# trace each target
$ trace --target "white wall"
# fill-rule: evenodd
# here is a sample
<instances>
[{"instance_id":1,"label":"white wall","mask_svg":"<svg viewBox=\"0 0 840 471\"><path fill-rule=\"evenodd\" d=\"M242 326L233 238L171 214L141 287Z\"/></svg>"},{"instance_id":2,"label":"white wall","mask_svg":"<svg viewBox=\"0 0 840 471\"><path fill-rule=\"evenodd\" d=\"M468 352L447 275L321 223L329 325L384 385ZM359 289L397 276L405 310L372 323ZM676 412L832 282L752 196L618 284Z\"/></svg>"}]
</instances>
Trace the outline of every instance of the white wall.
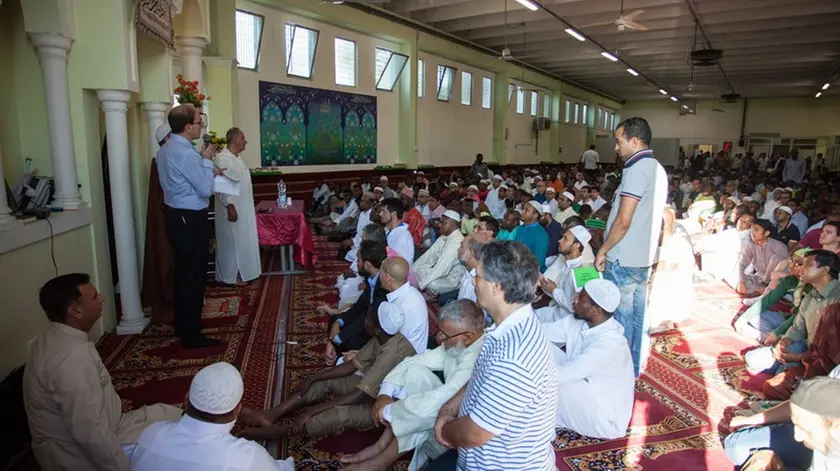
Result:
<instances>
[{"instance_id":1,"label":"white wall","mask_svg":"<svg viewBox=\"0 0 840 471\"><path fill-rule=\"evenodd\" d=\"M418 164L441 166L470 165L474 161L476 153L482 153L488 162L493 154L493 108L496 104L491 102L491 109L482 109L482 82L484 77L489 77L495 81L493 73L426 53L420 52L419 57L424 63L424 93L422 98L418 98L417 134ZM437 100L437 68L438 64L457 68L453 83L451 99L447 102ZM461 101L462 81L462 72L472 73L472 97L470 106L463 105ZM494 92L491 88L491 99Z\"/></svg>"},{"instance_id":2,"label":"white wall","mask_svg":"<svg viewBox=\"0 0 840 471\"><path fill-rule=\"evenodd\" d=\"M543 88L512 80L511 83L518 87L525 89L524 114L517 113L517 93L515 89L508 110L507 159L507 164L529 164L551 160L552 152L550 148L550 131L539 131L538 139L533 135L532 128L535 117L531 115L531 90L537 90L539 99L537 110L537 117L543 116L543 98L545 94L551 92ZM558 125L554 121L551 126ZM553 115L556 110L552 110Z\"/></svg>"},{"instance_id":3,"label":"white wall","mask_svg":"<svg viewBox=\"0 0 840 471\"><path fill-rule=\"evenodd\" d=\"M393 92L376 90L374 79L374 48L378 46L399 52L398 46L389 42L298 16L249 1L238 1L236 7L265 16L258 71L239 69L239 125L249 138L250 144L241 157L250 168L260 166L260 124L258 91L259 81L264 81L377 96L377 166L397 163L399 154L399 91L411 67L407 64L401 77ZM318 30L319 36L312 79L303 79L287 76L285 72L285 24L288 22ZM357 49L357 87L335 85L334 40L335 36L355 41ZM285 173L296 173L370 169L375 165L312 165L282 168Z\"/></svg>"},{"instance_id":4,"label":"white wall","mask_svg":"<svg viewBox=\"0 0 840 471\"><path fill-rule=\"evenodd\" d=\"M583 153L587 148L587 127L582 124L578 124L560 123L560 141L562 149L561 157L561 161L565 163L575 163L580 161ZM602 155L601 160L604 161Z\"/></svg>"}]
</instances>

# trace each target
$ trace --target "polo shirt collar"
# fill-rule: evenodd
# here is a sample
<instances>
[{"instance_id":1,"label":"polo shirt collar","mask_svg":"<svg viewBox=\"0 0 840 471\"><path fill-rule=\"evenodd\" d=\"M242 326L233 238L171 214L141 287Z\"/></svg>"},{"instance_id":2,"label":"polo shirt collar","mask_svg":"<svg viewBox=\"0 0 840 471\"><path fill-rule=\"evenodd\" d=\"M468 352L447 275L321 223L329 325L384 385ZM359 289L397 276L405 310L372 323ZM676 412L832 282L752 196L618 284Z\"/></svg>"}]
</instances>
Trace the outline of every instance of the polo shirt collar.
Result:
<instances>
[{"instance_id":1,"label":"polo shirt collar","mask_svg":"<svg viewBox=\"0 0 840 471\"><path fill-rule=\"evenodd\" d=\"M171 134L170 137L170 141L174 141L180 145L186 145L190 147L192 147L192 143L182 136L178 134Z\"/></svg>"},{"instance_id":2,"label":"polo shirt collar","mask_svg":"<svg viewBox=\"0 0 840 471\"><path fill-rule=\"evenodd\" d=\"M402 286L386 295L387 300L390 302L394 301L395 299L399 299L403 297L407 293L410 288L410 284L406 281Z\"/></svg>"},{"instance_id":3,"label":"polo shirt collar","mask_svg":"<svg viewBox=\"0 0 840 471\"><path fill-rule=\"evenodd\" d=\"M639 151L634 154L625 162L624 167L625 169L635 164L641 160L648 158L654 158L652 149L645 149L640 151Z\"/></svg>"},{"instance_id":4,"label":"polo shirt collar","mask_svg":"<svg viewBox=\"0 0 840 471\"><path fill-rule=\"evenodd\" d=\"M89 338L87 333L75 328L65 324L57 322L52 322L53 327L60 332L78 340L84 340L88 342Z\"/></svg>"},{"instance_id":5,"label":"polo shirt collar","mask_svg":"<svg viewBox=\"0 0 840 471\"><path fill-rule=\"evenodd\" d=\"M831 280L833 281L829 282L823 290L817 293L816 289L811 292L818 294L820 298L824 299L833 293L832 292L840 286L840 281L836 280Z\"/></svg>"},{"instance_id":6,"label":"polo shirt collar","mask_svg":"<svg viewBox=\"0 0 840 471\"><path fill-rule=\"evenodd\" d=\"M526 304L513 312L500 324L497 325L496 328L489 332L488 335L494 338L500 338L508 331L514 328L520 323L525 321L528 317L533 315L533 310L530 304Z\"/></svg>"}]
</instances>

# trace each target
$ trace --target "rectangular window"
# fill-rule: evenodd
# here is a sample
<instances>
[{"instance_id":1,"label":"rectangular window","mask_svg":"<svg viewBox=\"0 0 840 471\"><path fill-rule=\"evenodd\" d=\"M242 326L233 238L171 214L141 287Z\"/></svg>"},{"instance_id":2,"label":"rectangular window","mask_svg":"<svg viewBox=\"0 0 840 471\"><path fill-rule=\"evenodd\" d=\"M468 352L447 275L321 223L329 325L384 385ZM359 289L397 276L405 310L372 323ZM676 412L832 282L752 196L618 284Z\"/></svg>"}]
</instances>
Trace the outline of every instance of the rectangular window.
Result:
<instances>
[{"instance_id":1,"label":"rectangular window","mask_svg":"<svg viewBox=\"0 0 840 471\"><path fill-rule=\"evenodd\" d=\"M391 51L380 47L375 47L375 71L376 89L380 90L393 91L408 60L408 56Z\"/></svg>"},{"instance_id":2,"label":"rectangular window","mask_svg":"<svg viewBox=\"0 0 840 471\"><path fill-rule=\"evenodd\" d=\"M356 87L356 77L357 73L356 60L357 55L355 42L339 38L335 38L335 84L353 87Z\"/></svg>"},{"instance_id":3,"label":"rectangular window","mask_svg":"<svg viewBox=\"0 0 840 471\"><path fill-rule=\"evenodd\" d=\"M574 108L573 123L575 124L579 124L580 110L580 104L576 102L574 104Z\"/></svg>"},{"instance_id":4,"label":"rectangular window","mask_svg":"<svg viewBox=\"0 0 840 471\"><path fill-rule=\"evenodd\" d=\"M286 40L286 71L287 75L305 78L311 78L313 74L314 61L318 42L319 32L302 26L287 23L285 26Z\"/></svg>"},{"instance_id":5,"label":"rectangular window","mask_svg":"<svg viewBox=\"0 0 840 471\"><path fill-rule=\"evenodd\" d=\"M582 124L587 125L588 123L588 104L583 104L582 111L583 116L582 123Z\"/></svg>"},{"instance_id":6,"label":"rectangular window","mask_svg":"<svg viewBox=\"0 0 840 471\"><path fill-rule=\"evenodd\" d=\"M597 123L596 127L600 129L604 129L604 113L603 109L599 107L597 111Z\"/></svg>"},{"instance_id":7,"label":"rectangular window","mask_svg":"<svg viewBox=\"0 0 840 471\"><path fill-rule=\"evenodd\" d=\"M571 108L571 104L570 100L566 100L565 103L565 115L564 122L569 123L571 119L571 115L570 112Z\"/></svg>"},{"instance_id":8,"label":"rectangular window","mask_svg":"<svg viewBox=\"0 0 840 471\"><path fill-rule=\"evenodd\" d=\"M452 87L455 70L454 68L442 65L438 65L437 72L437 99L441 101L449 101L452 94Z\"/></svg>"},{"instance_id":9,"label":"rectangular window","mask_svg":"<svg viewBox=\"0 0 840 471\"><path fill-rule=\"evenodd\" d=\"M520 114L524 114L525 106L525 90L521 87L517 86L516 91L516 97L517 101L516 106L516 113Z\"/></svg>"},{"instance_id":10,"label":"rectangular window","mask_svg":"<svg viewBox=\"0 0 840 471\"><path fill-rule=\"evenodd\" d=\"M530 100L531 98L530 107L530 113L532 117L536 117L537 116L538 108L538 99L539 93L536 91L532 91L530 94Z\"/></svg>"},{"instance_id":11,"label":"rectangular window","mask_svg":"<svg viewBox=\"0 0 840 471\"><path fill-rule=\"evenodd\" d=\"M424 62L421 58L418 61L418 97L421 98L424 96L425 83L424 76L425 73Z\"/></svg>"},{"instance_id":12,"label":"rectangular window","mask_svg":"<svg viewBox=\"0 0 840 471\"><path fill-rule=\"evenodd\" d=\"M236 10L235 15L235 26L237 58L238 66L245 69L256 70L258 65L264 17L240 10Z\"/></svg>"},{"instance_id":13,"label":"rectangular window","mask_svg":"<svg viewBox=\"0 0 840 471\"><path fill-rule=\"evenodd\" d=\"M513 96L515 89L515 85L513 84L509 84L508 103L509 104L512 102Z\"/></svg>"},{"instance_id":14,"label":"rectangular window","mask_svg":"<svg viewBox=\"0 0 840 471\"><path fill-rule=\"evenodd\" d=\"M491 109L492 97L492 79L489 77L483 77L482 82L482 108L487 109Z\"/></svg>"},{"instance_id":15,"label":"rectangular window","mask_svg":"<svg viewBox=\"0 0 840 471\"><path fill-rule=\"evenodd\" d=\"M462 71L461 78L461 104L467 106L471 106L472 84L472 73Z\"/></svg>"},{"instance_id":16,"label":"rectangular window","mask_svg":"<svg viewBox=\"0 0 840 471\"><path fill-rule=\"evenodd\" d=\"M543 107L542 114L543 112L543 117L547 118L551 118L551 94L547 93L543 93Z\"/></svg>"}]
</instances>

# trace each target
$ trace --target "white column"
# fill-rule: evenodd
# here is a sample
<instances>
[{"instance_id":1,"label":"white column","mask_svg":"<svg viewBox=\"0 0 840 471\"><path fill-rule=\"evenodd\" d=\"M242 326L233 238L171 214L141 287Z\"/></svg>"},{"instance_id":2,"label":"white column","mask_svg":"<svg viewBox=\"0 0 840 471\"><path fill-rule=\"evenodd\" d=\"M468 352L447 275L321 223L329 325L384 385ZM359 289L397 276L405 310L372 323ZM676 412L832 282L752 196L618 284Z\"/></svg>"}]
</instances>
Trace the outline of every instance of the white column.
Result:
<instances>
[{"instance_id":1,"label":"white column","mask_svg":"<svg viewBox=\"0 0 840 471\"><path fill-rule=\"evenodd\" d=\"M200 81L200 87L206 89L203 85L203 74L202 61L203 51L208 41L199 37L177 37L176 42L181 53L183 73L184 79L188 81Z\"/></svg>"},{"instance_id":2,"label":"white column","mask_svg":"<svg viewBox=\"0 0 840 471\"><path fill-rule=\"evenodd\" d=\"M131 196L129 161L127 119L127 105L131 96L130 91L98 90L97 95L102 104L105 119L109 172L111 183L111 202L114 227L122 313L120 324L116 327L119 335L141 333L150 321L142 312L140 297L140 288Z\"/></svg>"},{"instance_id":3,"label":"white column","mask_svg":"<svg viewBox=\"0 0 840 471\"><path fill-rule=\"evenodd\" d=\"M67 73L67 54L72 43L71 39L58 34L40 33L30 33L30 38L37 51L42 69L53 171L55 182L55 204L67 208L77 208L83 205L79 191L71 123L70 106Z\"/></svg>"},{"instance_id":4,"label":"white column","mask_svg":"<svg viewBox=\"0 0 840 471\"><path fill-rule=\"evenodd\" d=\"M159 145L155 138L155 133L159 126L166 122L166 112L170 104L161 102L143 102L142 106L146 113L146 116L149 128L150 150L151 155L154 157L159 149Z\"/></svg>"}]
</instances>

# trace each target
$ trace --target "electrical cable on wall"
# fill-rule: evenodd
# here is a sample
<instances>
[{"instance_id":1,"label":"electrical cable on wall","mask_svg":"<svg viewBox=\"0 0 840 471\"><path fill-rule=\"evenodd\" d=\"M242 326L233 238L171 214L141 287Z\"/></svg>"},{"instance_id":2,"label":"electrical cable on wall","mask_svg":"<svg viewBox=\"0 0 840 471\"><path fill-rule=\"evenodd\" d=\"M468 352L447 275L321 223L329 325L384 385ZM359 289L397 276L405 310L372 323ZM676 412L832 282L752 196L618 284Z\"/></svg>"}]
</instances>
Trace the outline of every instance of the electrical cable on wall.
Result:
<instances>
[{"instance_id":1,"label":"electrical cable on wall","mask_svg":"<svg viewBox=\"0 0 840 471\"><path fill-rule=\"evenodd\" d=\"M55 276L58 277L58 269L54 249L54 234L53 227L49 218L44 219L47 223L49 227L50 235L50 249L51 257L55 272Z\"/></svg>"}]
</instances>

